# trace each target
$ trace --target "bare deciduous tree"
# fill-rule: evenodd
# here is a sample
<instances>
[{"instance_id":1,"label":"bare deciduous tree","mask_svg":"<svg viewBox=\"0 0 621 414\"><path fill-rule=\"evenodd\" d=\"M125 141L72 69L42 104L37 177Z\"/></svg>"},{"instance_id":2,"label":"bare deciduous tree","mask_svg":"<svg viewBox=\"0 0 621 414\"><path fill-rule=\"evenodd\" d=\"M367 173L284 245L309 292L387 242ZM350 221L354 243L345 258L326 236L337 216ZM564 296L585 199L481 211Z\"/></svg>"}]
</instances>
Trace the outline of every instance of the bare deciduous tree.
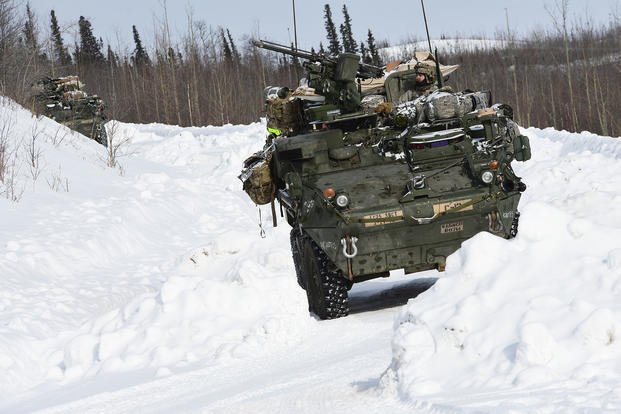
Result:
<instances>
[{"instance_id":1,"label":"bare deciduous tree","mask_svg":"<svg viewBox=\"0 0 621 414\"><path fill-rule=\"evenodd\" d=\"M50 177L46 179L47 182L50 189L57 192L62 191L69 192L69 181L67 177L63 177L62 173L62 169L60 165L59 165L58 169L53 172Z\"/></svg>"},{"instance_id":2,"label":"bare deciduous tree","mask_svg":"<svg viewBox=\"0 0 621 414\"><path fill-rule=\"evenodd\" d=\"M31 129L31 133L25 142L26 160L33 183L34 186L41 172L41 162L42 150L40 144L40 139L41 131L38 118L35 118Z\"/></svg>"},{"instance_id":3,"label":"bare deciduous tree","mask_svg":"<svg viewBox=\"0 0 621 414\"><path fill-rule=\"evenodd\" d=\"M16 122L16 118L12 117L10 112L2 112L2 119L0 119L0 195L12 201L19 201L24 191L24 188L18 188L17 176L18 172L17 155L17 149L11 145L11 135ZM0 106L10 106L9 100L1 96Z\"/></svg>"},{"instance_id":4,"label":"bare deciduous tree","mask_svg":"<svg viewBox=\"0 0 621 414\"><path fill-rule=\"evenodd\" d=\"M122 168L118 162L118 159L120 155L120 151L130 140L130 138L125 136L121 135L118 121L113 120L107 123L106 127L107 131L107 166L113 168L120 167L122 172Z\"/></svg>"}]
</instances>

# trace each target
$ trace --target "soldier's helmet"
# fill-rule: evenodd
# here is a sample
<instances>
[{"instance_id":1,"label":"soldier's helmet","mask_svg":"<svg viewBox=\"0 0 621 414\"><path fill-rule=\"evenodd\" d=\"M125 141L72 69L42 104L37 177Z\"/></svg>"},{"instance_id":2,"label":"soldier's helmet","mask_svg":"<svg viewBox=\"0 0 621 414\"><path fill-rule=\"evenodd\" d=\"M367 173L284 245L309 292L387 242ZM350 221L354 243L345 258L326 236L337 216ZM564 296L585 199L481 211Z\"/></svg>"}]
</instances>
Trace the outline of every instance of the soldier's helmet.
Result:
<instances>
[{"instance_id":1,"label":"soldier's helmet","mask_svg":"<svg viewBox=\"0 0 621 414\"><path fill-rule=\"evenodd\" d=\"M417 63L415 68L416 72L425 75L426 78L428 82L433 83L435 80L435 66L427 62L423 61Z\"/></svg>"}]
</instances>

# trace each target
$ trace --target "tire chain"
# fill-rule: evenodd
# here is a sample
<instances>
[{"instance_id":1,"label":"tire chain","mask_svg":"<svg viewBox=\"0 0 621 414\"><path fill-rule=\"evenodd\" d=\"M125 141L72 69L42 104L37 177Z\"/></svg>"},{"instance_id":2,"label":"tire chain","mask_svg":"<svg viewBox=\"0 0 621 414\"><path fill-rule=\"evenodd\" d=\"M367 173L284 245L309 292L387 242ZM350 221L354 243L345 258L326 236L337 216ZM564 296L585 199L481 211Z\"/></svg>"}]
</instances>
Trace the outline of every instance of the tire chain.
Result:
<instances>
[{"instance_id":1,"label":"tire chain","mask_svg":"<svg viewBox=\"0 0 621 414\"><path fill-rule=\"evenodd\" d=\"M309 236L302 232L296 226L292 228L290 235L290 240L294 265L298 283L302 289L307 290L306 282L300 259L301 259L301 249L305 241L310 241L314 256L318 259L320 278L324 293L324 300L326 304L326 315L321 319L332 319L347 316L349 312L348 289L347 281L342 275L341 270L332 270L334 266L328 257Z\"/></svg>"},{"instance_id":2,"label":"tire chain","mask_svg":"<svg viewBox=\"0 0 621 414\"><path fill-rule=\"evenodd\" d=\"M509 233L509 239L516 237L518 230L519 220L520 214L517 210L514 215Z\"/></svg>"},{"instance_id":3,"label":"tire chain","mask_svg":"<svg viewBox=\"0 0 621 414\"><path fill-rule=\"evenodd\" d=\"M327 304L326 309L327 312L326 319L332 319L347 316L349 313L349 305L347 283L340 270L330 270L334 266L325 253L317 245L313 240L309 238L311 242L314 253L320 259L320 275L325 294L324 298Z\"/></svg>"}]
</instances>

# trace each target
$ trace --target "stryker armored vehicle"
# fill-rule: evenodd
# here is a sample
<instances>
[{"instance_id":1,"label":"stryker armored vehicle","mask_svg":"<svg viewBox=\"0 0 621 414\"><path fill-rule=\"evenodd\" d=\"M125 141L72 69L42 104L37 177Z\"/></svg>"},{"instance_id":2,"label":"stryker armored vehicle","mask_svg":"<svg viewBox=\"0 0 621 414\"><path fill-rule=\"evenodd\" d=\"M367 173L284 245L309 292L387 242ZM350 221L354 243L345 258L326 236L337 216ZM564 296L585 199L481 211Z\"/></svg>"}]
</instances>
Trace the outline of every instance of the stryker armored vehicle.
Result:
<instances>
[{"instance_id":1,"label":"stryker armored vehicle","mask_svg":"<svg viewBox=\"0 0 621 414\"><path fill-rule=\"evenodd\" d=\"M282 214L291 226L290 242L298 283L306 291L310 310L322 320L348 315L348 291L354 283L389 275L390 271L400 269L410 273L433 269L444 270L447 256L456 251L464 241L483 230L507 239L517 233L519 199L526 186L510 167L513 160L524 161L530 158L528 138L521 135L508 105L491 105L491 94L487 92L452 92L445 87L399 104L412 85L416 68L388 74L384 81L384 100L372 108L363 106L357 79L376 75L378 69L359 65L359 56L345 53L331 58L293 49L260 40L256 46L306 59L305 66L308 71L308 85L293 92L285 88L268 88L266 92L269 137L263 150L247 159L240 177L248 194L258 204L279 202Z\"/></svg>"},{"instance_id":2,"label":"stryker armored vehicle","mask_svg":"<svg viewBox=\"0 0 621 414\"><path fill-rule=\"evenodd\" d=\"M43 78L37 84L34 99L36 112L44 115L88 137L105 146L107 145L107 137L104 124L107 119L103 112L105 108L103 100L96 95L89 95L83 90L84 84L80 82L77 76L66 76L58 78Z\"/></svg>"}]
</instances>

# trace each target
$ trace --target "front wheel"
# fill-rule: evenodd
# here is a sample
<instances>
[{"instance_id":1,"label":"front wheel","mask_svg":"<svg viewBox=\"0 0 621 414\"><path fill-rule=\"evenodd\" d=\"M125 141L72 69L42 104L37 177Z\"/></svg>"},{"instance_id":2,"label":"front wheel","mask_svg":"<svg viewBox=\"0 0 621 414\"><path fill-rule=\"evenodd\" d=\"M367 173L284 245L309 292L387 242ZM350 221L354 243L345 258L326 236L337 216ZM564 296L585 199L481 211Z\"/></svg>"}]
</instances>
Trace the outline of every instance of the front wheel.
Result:
<instances>
[{"instance_id":1,"label":"front wheel","mask_svg":"<svg viewBox=\"0 0 621 414\"><path fill-rule=\"evenodd\" d=\"M347 316L349 312L348 289L348 284L341 271L337 269L328 257L308 235L302 234L300 238L300 269L305 283L307 296L309 307L309 311L316 315L321 319L332 319Z\"/></svg>"},{"instance_id":2,"label":"front wheel","mask_svg":"<svg viewBox=\"0 0 621 414\"><path fill-rule=\"evenodd\" d=\"M293 261L297 279L298 284L302 289L306 290L306 278L301 267L302 257L302 242L303 238L302 233L298 225L294 225L291 230L290 235L290 241Z\"/></svg>"}]
</instances>

